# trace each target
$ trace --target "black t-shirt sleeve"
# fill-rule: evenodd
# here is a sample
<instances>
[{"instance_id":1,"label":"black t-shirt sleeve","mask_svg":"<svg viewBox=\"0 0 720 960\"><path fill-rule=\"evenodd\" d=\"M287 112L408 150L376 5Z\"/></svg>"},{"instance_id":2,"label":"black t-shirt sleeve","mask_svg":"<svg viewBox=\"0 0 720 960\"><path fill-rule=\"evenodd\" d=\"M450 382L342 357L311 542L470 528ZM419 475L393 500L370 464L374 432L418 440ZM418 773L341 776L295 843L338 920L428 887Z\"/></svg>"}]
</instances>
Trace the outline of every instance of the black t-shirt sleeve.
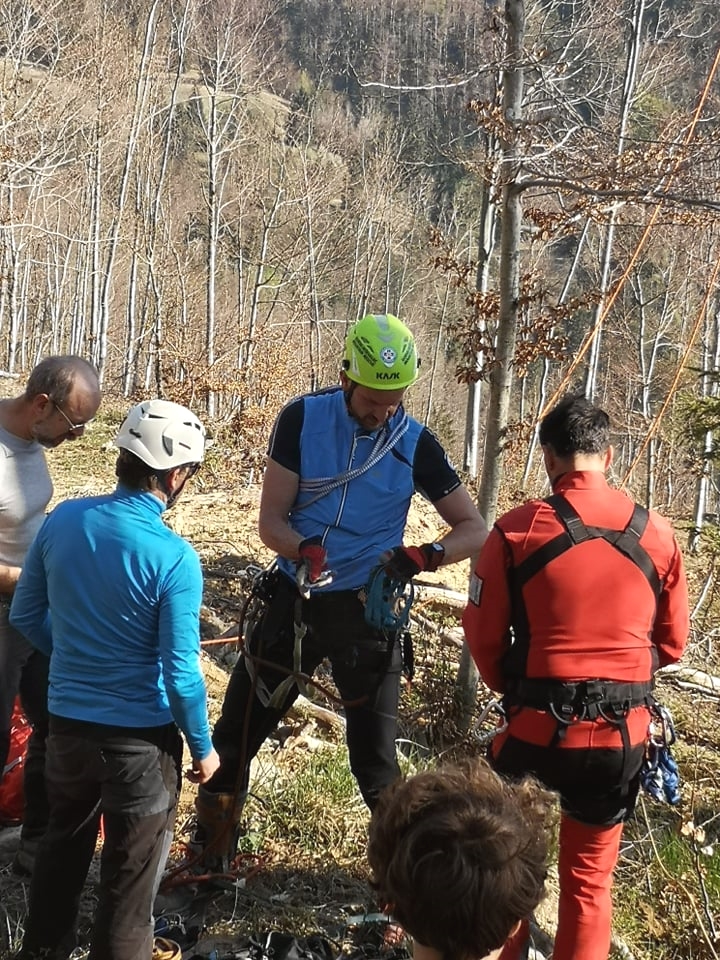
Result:
<instances>
[{"instance_id":1,"label":"black t-shirt sleeve","mask_svg":"<svg viewBox=\"0 0 720 960\"><path fill-rule=\"evenodd\" d=\"M268 456L283 467L299 475L301 462L300 451L300 439L304 418L304 403L303 398L297 398L286 405L280 412L275 422L268 446Z\"/></svg>"},{"instance_id":2,"label":"black t-shirt sleeve","mask_svg":"<svg viewBox=\"0 0 720 960\"><path fill-rule=\"evenodd\" d=\"M427 428L423 428L419 438L415 453L413 465L413 477L416 490L433 503L443 498L461 485L461 481L436 436Z\"/></svg>"}]
</instances>

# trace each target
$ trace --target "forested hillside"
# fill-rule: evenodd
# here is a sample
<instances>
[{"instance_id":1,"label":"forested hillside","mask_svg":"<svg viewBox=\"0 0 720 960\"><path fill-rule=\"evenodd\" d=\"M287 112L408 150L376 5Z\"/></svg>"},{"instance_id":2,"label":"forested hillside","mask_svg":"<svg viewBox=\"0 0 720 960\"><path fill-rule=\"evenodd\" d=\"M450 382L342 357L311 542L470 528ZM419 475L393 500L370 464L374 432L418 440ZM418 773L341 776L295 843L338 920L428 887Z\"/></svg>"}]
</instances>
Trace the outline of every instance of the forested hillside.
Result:
<instances>
[{"instance_id":1,"label":"forested hillside","mask_svg":"<svg viewBox=\"0 0 720 960\"><path fill-rule=\"evenodd\" d=\"M672 703L685 742L678 750L687 787L682 807L644 813L629 832L620 875L619 926L631 947L617 946L617 957L720 957L720 765L718 761L718 652L720 508L716 463L720 410L720 23L715 0L202 0L0 0L0 376L19 379L47 353L79 352L98 364L107 398L99 426L111 436L109 419L131 399L155 394L189 404L211 424L216 440L207 474L227 485L258 478L270 425L280 405L297 392L336 381L343 334L364 312L396 312L417 332L422 359L421 378L408 394L411 411L441 435L489 517L544 487L534 432L538 417L564 390L581 388L609 410L616 431L613 481L672 518L689 561L693 622L687 664L704 670L679 679L687 696Z\"/></svg>"},{"instance_id":2,"label":"forested hillside","mask_svg":"<svg viewBox=\"0 0 720 960\"><path fill-rule=\"evenodd\" d=\"M434 425L469 468L482 445L484 392L473 388L477 440L464 448L466 382L492 375L501 273L502 191L512 181L522 208L516 326L517 354L511 358L511 423L530 423L553 392L585 380L629 429L618 450L620 475L643 454L634 478L659 505L689 504L703 447L687 448L682 397L713 395L717 352L717 50L719 31L714 1L607 0L526 4L522 53L511 65L523 75L521 114L513 124L514 165L507 161L508 121L503 88L510 57L503 6L469 0L406 2L149 0L121 3L8 0L0 4L0 326L5 370L24 371L44 352L70 350L86 353L100 366L106 387L126 395L150 391L191 399L225 421L242 414L250 434L258 406L271 414L290 393L334 379L339 345L348 323L369 310L394 310L410 322L420 337L425 372L412 398L415 411ZM534 468L526 452L527 430L510 430L520 485L527 488Z\"/></svg>"}]
</instances>

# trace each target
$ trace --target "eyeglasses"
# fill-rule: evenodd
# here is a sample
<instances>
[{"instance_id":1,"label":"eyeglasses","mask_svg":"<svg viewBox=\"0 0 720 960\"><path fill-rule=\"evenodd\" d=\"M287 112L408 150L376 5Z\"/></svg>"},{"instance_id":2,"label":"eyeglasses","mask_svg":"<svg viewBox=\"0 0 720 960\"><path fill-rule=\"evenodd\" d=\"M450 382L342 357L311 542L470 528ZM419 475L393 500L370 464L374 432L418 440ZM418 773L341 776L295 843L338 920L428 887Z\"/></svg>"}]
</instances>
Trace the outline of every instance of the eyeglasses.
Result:
<instances>
[{"instance_id":1,"label":"eyeglasses","mask_svg":"<svg viewBox=\"0 0 720 960\"><path fill-rule=\"evenodd\" d=\"M68 425L68 432L73 433L81 431L91 422L90 420L80 423L73 423L56 401L52 398L50 398L52 403L55 408L61 415Z\"/></svg>"},{"instance_id":2,"label":"eyeglasses","mask_svg":"<svg viewBox=\"0 0 720 960\"><path fill-rule=\"evenodd\" d=\"M196 475L199 470L200 470L201 464L196 462L197 463L187 464L186 468L188 472L187 475L187 479L189 479Z\"/></svg>"}]
</instances>

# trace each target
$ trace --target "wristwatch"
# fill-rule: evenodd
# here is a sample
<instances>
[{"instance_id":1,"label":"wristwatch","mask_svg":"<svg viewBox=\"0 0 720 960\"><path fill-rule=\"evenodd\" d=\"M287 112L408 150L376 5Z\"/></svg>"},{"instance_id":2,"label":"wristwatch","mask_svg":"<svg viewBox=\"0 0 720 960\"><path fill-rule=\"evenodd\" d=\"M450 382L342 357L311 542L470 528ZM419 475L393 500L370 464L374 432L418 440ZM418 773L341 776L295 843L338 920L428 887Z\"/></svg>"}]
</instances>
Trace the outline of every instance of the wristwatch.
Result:
<instances>
[{"instance_id":1,"label":"wristwatch","mask_svg":"<svg viewBox=\"0 0 720 960\"><path fill-rule=\"evenodd\" d=\"M431 572L437 570L444 560L445 554L445 549L443 545L437 541L433 543L429 544L428 556L429 560L427 569Z\"/></svg>"}]
</instances>

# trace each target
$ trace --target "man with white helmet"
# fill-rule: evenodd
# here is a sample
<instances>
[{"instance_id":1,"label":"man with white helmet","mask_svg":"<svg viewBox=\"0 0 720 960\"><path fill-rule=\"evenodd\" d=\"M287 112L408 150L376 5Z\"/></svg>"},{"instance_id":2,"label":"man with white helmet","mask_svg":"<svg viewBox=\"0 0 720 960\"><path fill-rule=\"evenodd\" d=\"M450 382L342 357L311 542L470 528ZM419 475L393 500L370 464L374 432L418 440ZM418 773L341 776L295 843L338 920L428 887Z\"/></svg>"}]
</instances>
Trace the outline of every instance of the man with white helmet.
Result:
<instances>
[{"instance_id":1,"label":"man with white helmet","mask_svg":"<svg viewBox=\"0 0 720 960\"><path fill-rule=\"evenodd\" d=\"M10 622L50 659L49 707L50 719L46 772L51 811L49 825L37 853L21 958L66 958L74 946L79 899L95 848L101 814L105 832L98 899L89 953L90 960L149 960L153 954L152 900L171 839L180 780L183 732L194 763L189 778L201 784L214 773L219 761L210 740L204 680L200 666L199 623L202 583L200 560L189 544L163 524L162 516L204 460L205 430L196 416L183 405L154 399L132 407L116 438L118 486L112 494L62 502L46 519L29 550L12 602Z\"/></svg>"},{"instance_id":2,"label":"man with white helmet","mask_svg":"<svg viewBox=\"0 0 720 960\"><path fill-rule=\"evenodd\" d=\"M339 385L292 400L279 414L272 433L260 504L259 533L264 543L279 554L267 612L245 644L260 662L242 658L233 672L213 738L222 766L197 797L198 837L207 864L220 867L234 853L242 804L247 788L250 761L300 692L287 675L298 667L309 676L325 657L330 658L335 683L344 702L350 764L365 802L372 810L382 789L399 776L396 747L402 631L382 629L367 623L363 598L371 571L383 562L388 575L405 582L422 571L463 560L478 551L487 534L485 524L435 436L402 408L405 391L417 379L419 363L413 334L395 315L367 315L348 331ZM413 492L425 494L449 529L438 542L406 547L401 545Z\"/></svg>"}]
</instances>

